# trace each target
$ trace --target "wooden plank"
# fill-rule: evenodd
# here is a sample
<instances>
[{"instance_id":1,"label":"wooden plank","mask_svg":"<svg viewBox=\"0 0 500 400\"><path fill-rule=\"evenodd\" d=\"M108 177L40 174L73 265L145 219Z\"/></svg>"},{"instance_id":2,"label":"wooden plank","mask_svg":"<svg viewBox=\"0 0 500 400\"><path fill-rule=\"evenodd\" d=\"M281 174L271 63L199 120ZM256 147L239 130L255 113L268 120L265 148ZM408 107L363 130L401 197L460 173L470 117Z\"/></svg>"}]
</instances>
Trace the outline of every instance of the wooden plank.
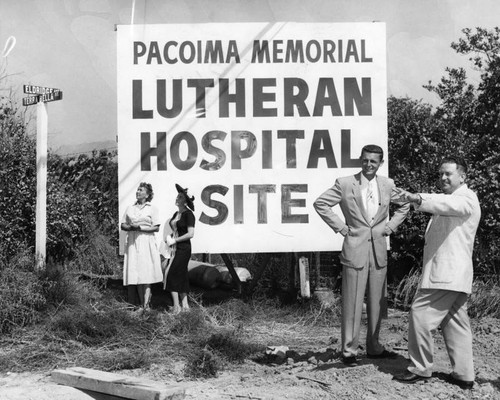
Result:
<instances>
[{"instance_id":1,"label":"wooden plank","mask_svg":"<svg viewBox=\"0 0 500 400\"><path fill-rule=\"evenodd\" d=\"M185 395L185 388L178 386L167 386L151 380L136 378L114 373L84 368L75 367L64 370L54 370L51 375L52 379L56 382L60 384L77 388L135 400L177 400L184 399Z\"/></svg>"}]
</instances>

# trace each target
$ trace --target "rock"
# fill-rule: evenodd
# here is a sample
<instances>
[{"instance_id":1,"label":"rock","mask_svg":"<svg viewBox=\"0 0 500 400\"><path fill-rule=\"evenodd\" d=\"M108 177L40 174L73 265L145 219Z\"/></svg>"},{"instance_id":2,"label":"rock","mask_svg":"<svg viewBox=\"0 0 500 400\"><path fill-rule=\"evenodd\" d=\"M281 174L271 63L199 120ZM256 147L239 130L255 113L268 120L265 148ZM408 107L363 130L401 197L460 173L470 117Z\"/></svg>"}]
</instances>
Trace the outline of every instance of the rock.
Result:
<instances>
[{"instance_id":1,"label":"rock","mask_svg":"<svg viewBox=\"0 0 500 400\"><path fill-rule=\"evenodd\" d=\"M315 356L312 356L308 358L308 363L315 365L319 364L318 363L318 362Z\"/></svg>"},{"instance_id":2,"label":"rock","mask_svg":"<svg viewBox=\"0 0 500 400\"><path fill-rule=\"evenodd\" d=\"M495 392L495 390L494 386L490 383L485 383L480 386L480 390L482 393L486 393L490 394Z\"/></svg>"},{"instance_id":3,"label":"rock","mask_svg":"<svg viewBox=\"0 0 500 400\"><path fill-rule=\"evenodd\" d=\"M333 337L333 336L329 338L329 344L336 344L340 341L339 340L337 337Z\"/></svg>"},{"instance_id":4,"label":"rock","mask_svg":"<svg viewBox=\"0 0 500 400\"><path fill-rule=\"evenodd\" d=\"M271 355L275 356L279 358L285 358L286 354L289 349L287 346L268 346L265 351L266 355Z\"/></svg>"}]
</instances>

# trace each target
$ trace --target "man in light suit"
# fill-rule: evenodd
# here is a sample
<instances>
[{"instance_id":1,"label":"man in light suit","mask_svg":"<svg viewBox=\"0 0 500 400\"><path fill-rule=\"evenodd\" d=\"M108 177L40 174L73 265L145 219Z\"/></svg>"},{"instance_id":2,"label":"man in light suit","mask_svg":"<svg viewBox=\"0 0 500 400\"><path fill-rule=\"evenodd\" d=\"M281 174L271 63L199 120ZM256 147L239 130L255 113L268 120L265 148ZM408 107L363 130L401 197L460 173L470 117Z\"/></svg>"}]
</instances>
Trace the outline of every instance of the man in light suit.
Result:
<instances>
[{"instance_id":1,"label":"man in light suit","mask_svg":"<svg viewBox=\"0 0 500 400\"><path fill-rule=\"evenodd\" d=\"M393 377L400 382L410 383L428 379L432 376L433 356L433 332L440 326L444 338L453 371L445 379L465 389L473 388L474 376L472 345L472 334L467 313L467 299L472 290L473 272L472 256L474 240L481 214L479 202L475 193L467 187L465 182L467 167L464 161L457 157L450 157L443 160L440 166L439 177L443 194L413 194L406 192L402 194L403 199L410 201L418 211L429 212L432 216L425 234L422 277L411 308L408 338L408 350L411 363L406 373Z\"/></svg>"},{"instance_id":2,"label":"man in light suit","mask_svg":"<svg viewBox=\"0 0 500 400\"><path fill-rule=\"evenodd\" d=\"M362 171L355 175L337 179L333 187L324 192L314 203L314 207L323 220L336 232L344 235L344 240L340 260L342 264L342 358L344 365L356 367L362 311L366 288L368 287L367 300L367 311L368 325L366 343L367 357L372 358L396 358L397 354L384 348L379 341L379 334L385 297L387 268L387 237L396 231L405 218L410 208L409 203L399 205L392 218L388 221L390 203L399 199L399 193L391 179L376 175L383 162L383 149L376 145L368 145L362 148L361 158ZM338 204L340 205L345 221L340 216L333 212L332 207Z\"/></svg>"}]
</instances>

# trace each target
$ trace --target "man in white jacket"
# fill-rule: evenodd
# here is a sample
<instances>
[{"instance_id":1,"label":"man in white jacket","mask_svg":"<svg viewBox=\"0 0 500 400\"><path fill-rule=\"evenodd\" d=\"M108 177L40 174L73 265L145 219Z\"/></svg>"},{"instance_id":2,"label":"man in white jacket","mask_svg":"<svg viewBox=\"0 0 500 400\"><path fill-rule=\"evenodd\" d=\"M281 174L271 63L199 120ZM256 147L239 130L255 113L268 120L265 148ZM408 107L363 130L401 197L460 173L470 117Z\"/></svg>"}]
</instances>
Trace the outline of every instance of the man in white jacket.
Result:
<instances>
[{"instance_id":1,"label":"man in white jacket","mask_svg":"<svg viewBox=\"0 0 500 400\"><path fill-rule=\"evenodd\" d=\"M467 167L464 161L458 157L451 157L443 160L440 166L439 179L443 194L413 194L406 192L401 197L412 203L416 210L432 214L425 235L422 276L411 309L408 339L408 350L411 363L407 372L393 378L401 382L410 383L428 379L432 376L433 358L433 331L440 327L445 341L453 372L446 377L448 381L466 390L473 387L475 377L474 372L472 348L472 334L467 309L467 299L472 290L473 270L472 256L474 240L481 215L480 205L476 194L468 188L465 182Z\"/></svg>"}]
</instances>

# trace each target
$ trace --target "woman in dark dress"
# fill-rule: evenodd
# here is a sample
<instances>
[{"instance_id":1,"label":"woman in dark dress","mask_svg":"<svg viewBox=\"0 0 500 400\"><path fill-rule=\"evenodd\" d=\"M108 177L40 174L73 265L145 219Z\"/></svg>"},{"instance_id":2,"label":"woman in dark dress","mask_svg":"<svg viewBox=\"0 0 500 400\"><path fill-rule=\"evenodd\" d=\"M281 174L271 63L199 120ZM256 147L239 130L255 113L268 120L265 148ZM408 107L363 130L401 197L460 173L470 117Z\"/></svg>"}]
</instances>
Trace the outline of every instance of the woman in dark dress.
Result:
<instances>
[{"instance_id":1,"label":"woman in dark dress","mask_svg":"<svg viewBox=\"0 0 500 400\"><path fill-rule=\"evenodd\" d=\"M193 213L194 209L194 197L188 195L187 190L176 184L177 193L176 204L178 208L168 223L173 233L166 237L166 242L170 249L171 253L171 260L165 272L164 284L164 288L171 293L173 304L173 312L176 313L189 309L188 299L187 295L189 291L188 269L188 265L191 255L191 239L194 235L195 217Z\"/></svg>"}]
</instances>

